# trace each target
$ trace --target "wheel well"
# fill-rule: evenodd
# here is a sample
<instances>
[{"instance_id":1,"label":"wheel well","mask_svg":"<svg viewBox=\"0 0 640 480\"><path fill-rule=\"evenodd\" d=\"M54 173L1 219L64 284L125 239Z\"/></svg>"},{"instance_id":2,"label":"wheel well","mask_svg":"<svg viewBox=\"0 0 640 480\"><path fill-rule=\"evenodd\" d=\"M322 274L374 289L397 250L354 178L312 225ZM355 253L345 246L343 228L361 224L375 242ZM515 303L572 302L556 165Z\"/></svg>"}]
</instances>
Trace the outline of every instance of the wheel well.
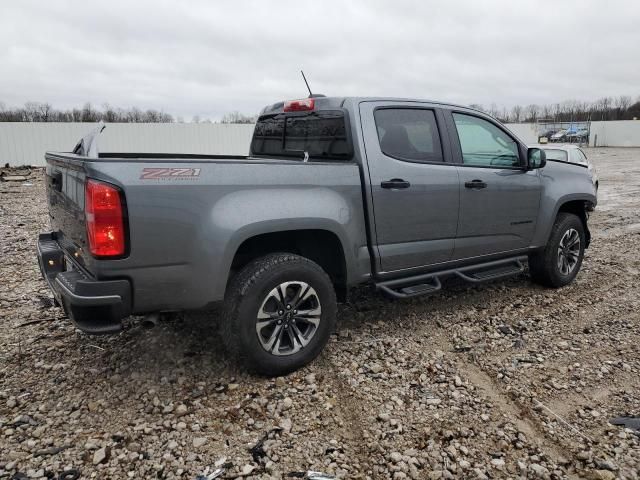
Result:
<instances>
[{"instance_id":1,"label":"wheel well","mask_svg":"<svg viewBox=\"0 0 640 480\"><path fill-rule=\"evenodd\" d=\"M340 240L334 233L324 230L290 230L257 235L246 240L238 247L231 266L232 274L236 272L253 260L270 253L281 252L293 253L309 259L321 266L332 280L339 301L346 301L347 285L346 263L343 249Z\"/></svg>"},{"instance_id":2,"label":"wheel well","mask_svg":"<svg viewBox=\"0 0 640 480\"><path fill-rule=\"evenodd\" d=\"M588 247L590 243L591 237L587 222L588 217L587 213L586 202L582 200L575 200L564 203L559 209L558 213L565 212L574 214L580 218L583 224L585 230L586 240L586 246Z\"/></svg>"}]
</instances>

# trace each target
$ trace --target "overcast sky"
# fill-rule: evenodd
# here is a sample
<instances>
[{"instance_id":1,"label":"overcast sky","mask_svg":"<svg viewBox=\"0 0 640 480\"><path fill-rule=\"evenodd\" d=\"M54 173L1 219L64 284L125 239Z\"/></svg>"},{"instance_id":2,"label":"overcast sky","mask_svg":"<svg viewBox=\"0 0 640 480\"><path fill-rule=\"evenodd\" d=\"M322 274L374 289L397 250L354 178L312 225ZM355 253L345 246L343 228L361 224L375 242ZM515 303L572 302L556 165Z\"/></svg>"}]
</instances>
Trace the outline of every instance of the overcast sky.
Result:
<instances>
[{"instance_id":1,"label":"overcast sky","mask_svg":"<svg viewBox=\"0 0 640 480\"><path fill-rule=\"evenodd\" d=\"M161 109L176 116L220 118L225 112L257 113L263 105L280 100L307 96L298 70L304 69L314 92L337 96L350 95L419 97L456 102L505 105L556 102L569 99L594 100L603 96L640 95L640 0L489 1L485 0L394 1L310 1L130 0L126 1L0 0L0 103L17 107L28 101L48 102L59 108L78 106L88 101L98 106L106 102L115 106Z\"/></svg>"}]
</instances>

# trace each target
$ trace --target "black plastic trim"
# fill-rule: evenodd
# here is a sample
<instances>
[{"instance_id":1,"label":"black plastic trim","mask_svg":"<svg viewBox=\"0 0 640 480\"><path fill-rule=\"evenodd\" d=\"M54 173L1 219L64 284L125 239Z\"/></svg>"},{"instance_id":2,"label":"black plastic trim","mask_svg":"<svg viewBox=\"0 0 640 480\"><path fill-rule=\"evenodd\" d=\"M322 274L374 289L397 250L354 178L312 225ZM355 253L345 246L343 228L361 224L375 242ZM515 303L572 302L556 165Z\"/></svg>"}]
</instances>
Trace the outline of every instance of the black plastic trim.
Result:
<instances>
[{"instance_id":1,"label":"black plastic trim","mask_svg":"<svg viewBox=\"0 0 640 480\"><path fill-rule=\"evenodd\" d=\"M87 333L94 334L101 334L114 333L120 331L122 327L121 320L131 314L132 304L131 285L129 281L124 279L106 280L95 280L81 270L75 269L76 264L64 254L53 233L39 235L37 246L38 261L42 274L58 303L64 307L65 311L78 328ZM64 269L68 263L74 265L74 269L70 270Z\"/></svg>"},{"instance_id":2,"label":"black plastic trim","mask_svg":"<svg viewBox=\"0 0 640 480\"><path fill-rule=\"evenodd\" d=\"M455 275L467 282L474 283L478 283L507 277L521 273L524 269L524 265L528 260L528 256L516 256L477 264L431 272L423 274L380 282L375 284L376 288L395 298L407 298L436 292L441 289L441 278L447 276ZM432 288L428 288L412 293L404 293L402 289L410 286L423 285L429 282L433 282ZM510 270L498 271L493 275L489 269L507 266L512 263L515 268ZM472 276L474 272L480 273L487 270L487 275Z\"/></svg>"}]
</instances>

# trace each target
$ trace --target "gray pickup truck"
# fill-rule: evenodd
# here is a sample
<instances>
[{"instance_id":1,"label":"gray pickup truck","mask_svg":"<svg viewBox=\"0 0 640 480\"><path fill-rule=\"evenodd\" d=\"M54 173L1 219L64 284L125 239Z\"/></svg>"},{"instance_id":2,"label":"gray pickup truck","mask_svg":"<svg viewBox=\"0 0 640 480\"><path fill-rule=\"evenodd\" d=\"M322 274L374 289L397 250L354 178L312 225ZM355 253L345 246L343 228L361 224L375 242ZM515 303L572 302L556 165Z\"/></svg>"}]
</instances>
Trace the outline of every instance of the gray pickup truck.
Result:
<instances>
[{"instance_id":1,"label":"gray pickup truck","mask_svg":"<svg viewBox=\"0 0 640 480\"><path fill-rule=\"evenodd\" d=\"M390 297L405 298L439 291L442 279L451 276L475 283L518 274L527 265L534 281L556 288L570 283L577 274L590 239L586 212L597 200L586 166L546 160L543 150L528 147L495 119L471 108L430 101L380 98L337 98L314 96L306 99L275 103L261 111L247 157L167 154L98 153L95 136L85 137L72 153L46 153L47 191L52 230L38 238L38 263L58 302L81 330L93 334L118 332L128 314L145 315L152 321L161 313L202 309L221 303L221 326L228 348L254 372L278 376L307 364L320 353L335 328L337 301L345 301L350 287L368 282Z\"/></svg>"}]
</instances>

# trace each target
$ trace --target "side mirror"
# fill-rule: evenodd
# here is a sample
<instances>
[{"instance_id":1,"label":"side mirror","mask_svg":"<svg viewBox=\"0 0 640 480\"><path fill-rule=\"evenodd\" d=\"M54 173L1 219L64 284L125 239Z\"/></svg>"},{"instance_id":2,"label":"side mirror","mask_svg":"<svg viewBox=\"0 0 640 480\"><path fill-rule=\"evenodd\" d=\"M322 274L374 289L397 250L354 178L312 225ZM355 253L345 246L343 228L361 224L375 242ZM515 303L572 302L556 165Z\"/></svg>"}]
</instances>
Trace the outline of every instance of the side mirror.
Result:
<instances>
[{"instance_id":1,"label":"side mirror","mask_svg":"<svg viewBox=\"0 0 640 480\"><path fill-rule=\"evenodd\" d=\"M527 163L528 169L538 169L543 168L546 164L546 155L545 151L539 148L528 148L527 155Z\"/></svg>"}]
</instances>

